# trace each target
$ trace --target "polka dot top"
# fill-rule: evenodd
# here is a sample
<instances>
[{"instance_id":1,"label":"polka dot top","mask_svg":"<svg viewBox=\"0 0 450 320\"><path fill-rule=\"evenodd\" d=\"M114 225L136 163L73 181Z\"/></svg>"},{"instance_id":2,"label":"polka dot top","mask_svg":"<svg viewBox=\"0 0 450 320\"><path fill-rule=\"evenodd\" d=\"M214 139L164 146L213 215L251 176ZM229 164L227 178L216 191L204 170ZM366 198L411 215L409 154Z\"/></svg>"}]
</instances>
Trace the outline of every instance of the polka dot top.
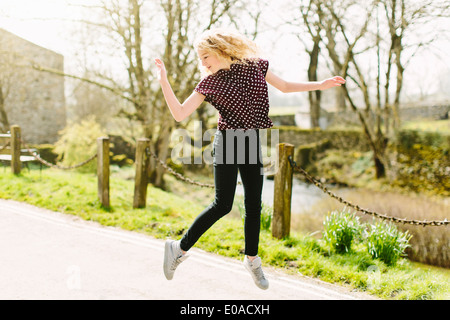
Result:
<instances>
[{"instance_id":1,"label":"polka dot top","mask_svg":"<svg viewBox=\"0 0 450 320\"><path fill-rule=\"evenodd\" d=\"M273 126L272 120L268 117L269 108L268 87L265 78L269 64L267 60L261 59L247 60L248 64L232 63L229 69L222 69L217 72L202 79L195 89L195 91L205 96L205 101L209 102L219 111L218 130L235 129L260 129L269 128Z\"/></svg>"}]
</instances>

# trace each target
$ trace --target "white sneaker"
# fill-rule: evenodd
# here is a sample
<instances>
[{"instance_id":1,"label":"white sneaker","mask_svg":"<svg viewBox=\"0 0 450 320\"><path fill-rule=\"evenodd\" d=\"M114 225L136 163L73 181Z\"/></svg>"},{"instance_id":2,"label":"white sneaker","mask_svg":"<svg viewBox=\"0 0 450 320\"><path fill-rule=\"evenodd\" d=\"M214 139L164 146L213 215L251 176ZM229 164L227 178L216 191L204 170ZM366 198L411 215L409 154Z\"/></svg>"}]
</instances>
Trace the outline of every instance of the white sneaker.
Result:
<instances>
[{"instance_id":1,"label":"white sneaker","mask_svg":"<svg viewBox=\"0 0 450 320\"><path fill-rule=\"evenodd\" d=\"M245 256L244 261L244 265L246 268L250 273L256 285L260 288L264 290L268 289L269 285L269 281L265 278L261 265L261 261L260 257L256 257L253 261L250 261L247 256Z\"/></svg>"},{"instance_id":2,"label":"white sneaker","mask_svg":"<svg viewBox=\"0 0 450 320\"><path fill-rule=\"evenodd\" d=\"M184 256L180 247L180 241L168 240L165 242L164 263L163 267L165 276L167 280L172 280L175 271L178 265L189 257L186 253Z\"/></svg>"}]
</instances>

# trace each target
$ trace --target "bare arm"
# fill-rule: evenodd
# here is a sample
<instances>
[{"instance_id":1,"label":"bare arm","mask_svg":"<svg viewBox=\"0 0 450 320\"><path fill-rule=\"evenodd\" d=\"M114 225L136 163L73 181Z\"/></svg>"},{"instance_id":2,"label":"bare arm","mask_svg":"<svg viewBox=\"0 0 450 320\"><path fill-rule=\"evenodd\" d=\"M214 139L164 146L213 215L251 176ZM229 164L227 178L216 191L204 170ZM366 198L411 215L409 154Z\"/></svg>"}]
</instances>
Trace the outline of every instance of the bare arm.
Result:
<instances>
[{"instance_id":1,"label":"bare arm","mask_svg":"<svg viewBox=\"0 0 450 320\"><path fill-rule=\"evenodd\" d=\"M285 93L292 92L298 92L320 90L325 90L334 87L340 86L346 82L342 77L336 76L322 81L310 82L290 82L283 79L276 75L268 69L266 76L266 81L273 86L279 90Z\"/></svg>"},{"instance_id":2,"label":"bare arm","mask_svg":"<svg viewBox=\"0 0 450 320\"><path fill-rule=\"evenodd\" d=\"M181 104L175 95L171 86L167 78L165 67L163 62L159 59L155 59L155 63L158 69L158 77L165 99L168 106L175 120L179 122L183 120L193 113L201 104L204 100L205 96L195 91Z\"/></svg>"}]
</instances>

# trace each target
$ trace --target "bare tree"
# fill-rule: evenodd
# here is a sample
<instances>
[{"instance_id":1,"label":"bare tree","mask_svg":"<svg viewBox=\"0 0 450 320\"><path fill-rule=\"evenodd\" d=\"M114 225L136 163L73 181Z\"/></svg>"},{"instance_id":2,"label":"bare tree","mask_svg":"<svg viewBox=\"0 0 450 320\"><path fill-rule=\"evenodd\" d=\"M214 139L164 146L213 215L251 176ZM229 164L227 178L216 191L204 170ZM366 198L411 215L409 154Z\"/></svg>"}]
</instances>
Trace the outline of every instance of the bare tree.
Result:
<instances>
[{"instance_id":1,"label":"bare tree","mask_svg":"<svg viewBox=\"0 0 450 320\"><path fill-rule=\"evenodd\" d=\"M326 46L330 57L335 65L339 67L341 75L352 80L361 94L365 108L359 108L355 99L355 95L350 92L349 85L344 86L344 91L351 107L358 115L365 134L372 149L377 178L383 177L386 171L385 164L385 150L387 141L386 137L379 130L375 135L371 117L372 105L367 74L363 71L361 63L357 61L357 56L370 48L369 44L362 46L358 46L367 34L372 15L377 4L377 1L372 1L369 6L363 8L359 8L358 12L363 18L360 26L355 26L355 21L349 18L350 14L348 10L355 9L355 4L351 1L340 1L339 3L333 2L327 2L325 6L328 11L320 17L326 30ZM340 35L342 41L343 53L341 56L338 51L337 40Z\"/></svg>"},{"instance_id":2,"label":"bare tree","mask_svg":"<svg viewBox=\"0 0 450 320\"><path fill-rule=\"evenodd\" d=\"M310 58L307 72L309 81L318 81L318 70L322 39L321 34L323 28L318 17L321 13L323 4L323 0L307 0L300 3L299 11L301 15L301 19L294 19L293 25L297 25L297 20L300 21L300 26L306 28L306 31L309 36L309 43L304 39L303 34L297 34L297 38L302 42L309 57ZM321 104L321 91L312 91L308 92L308 95L310 107L310 117L311 127L315 128L319 127L320 110Z\"/></svg>"},{"instance_id":3,"label":"bare tree","mask_svg":"<svg viewBox=\"0 0 450 320\"><path fill-rule=\"evenodd\" d=\"M121 104L121 99L115 95L112 95L107 91L95 85L81 81L77 81L71 93L71 102L68 102L67 108L68 118L75 122L79 122L84 119L94 117L97 123L101 125L102 128L107 128L112 119L117 113ZM86 75L87 79L90 76Z\"/></svg>"},{"instance_id":4,"label":"bare tree","mask_svg":"<svg viewBox=\"0 0 450 320\"><path fill-rule=\"evenodd\" d=\"M181 101L191 94L199 77L196 54L193 50L193 40L199 33L212 27L229 14L237 0L212 0L208 1L192 0L162 0L158 3L141 0L104 0L97 6L86 6L87 10L99 12L95 20L83 19L83 25L88 26L99 38L106 38L109 52L114 48L114 55L120 55L125 67L125 75L118 79L109 76L103 71L90 70L89 74L95 74L95 77L77 76L34 65L37 70L56 73L61 75L93 84L109 91L125 99L128 103L119 111L119 116L127 118L140 124L143 135L151 140L151 151L164 161L168 155L170 138L173 129L183 124L175 123L164 101L159 86L155 85L152 56L162 56L165 62L171 84L176 95ZM152 158L150 166L150 181L155 185L160 187L164 185L163 177L164 171ZM204 106L196 111L201 120L208 116ZM203 21L197 18L203 16Z\"/></svg>"},{"instance_id":5,"label":"bare tree","mask_svg":"<svg viewBox=\"0 0 450 320\"><path fill-rule=\"evenodd\" d=\"M303 45L309 57L309 61L307 73L309 81L317 81L321 58L327 64L331 63L333 67L328 66L334 75L340 72L339 66L327 57L323 52L323 41L325 30L322 19L327 0L303 0L298 3L294 2L294 18L288 23L293 26L300 28L301 32L296 33L297 38ZM310 122L312 127L319 127L319 121L321 110L322 91L312 91L308 93L310 109ZM346 107L344 91L340 88L335 88L336 98L336 106L338 111L344 111ZM306 38L305 34L309 35Z\"/></svg>"},{"instance_id":6,"label":"bare tree","mask_svg":"<svg viewBox=\"0 0 450 320\"><path fill-rule=\"evenodd\" d=\"M380 0L380 5L383 7L389 32L389 48L387 54L387 66L385 78L384 105L385 103L385 125L388 132L391 128L395 132L400 126L400 101L404 80L404 72L407 67L419 50L427 47L435 40L449 30L435 30L427 35L420 31L436 18L449 16L449 11L450 5L448 1L432 0L425 1L411 0ZM395 72L394 68L396 69L394 98L392 102L390 89L392 82L392 72Z\"/></svg>"},{"instance_id":7,"label":"bare tree","mask_svg":"<svg viewBox=\"0 0 450 320\"><path fill-rule=\"evenodd\" d=\"M322 32L309 32L312 39L316 39L317 34L321 35L320 40L324 45L336 71L348 80L347 85L342 87L351 108L357 114L372 151L376 172L376 177L383 177L386 173L386 167L388 163L385 153L387 142L392 139L391 132L395 132L399 125L399 107L405 67L418 50L433 41L434 36L419 40L414 43L410 40L407 46L405 39L409 31L413 32L412 26L422 26L438 12L446 11L449 6L442 3L438 4L431 1L425 3L412 0L374 0L363 3L352 0L311 0L308 9L314 11L314 17L319 21ZM385 10L386 19L381 19L378 13L380 7ZM412 49L407 59L403 59L407 48ZM394 101L390 102L393 85L395 88ZM392 82L392 73L395 69L397 74L396 79ZM372 66L376 66L376 77L373 76ZM381 77L381 70L385 70L385 77ZM382 34L387 30L389 37ZM380 90L384 84L384 93ZM372 96L376 91L376 99Z\"/></svg>"},{"instance_id":8,"label":"bare tree","mask_svg":"<svg viewBox=\"0 0 450 320\"><path fill-rule=\"evenodd\" d=\"M236 0L213 0L208 3L204 1L194 0L188 0L184 1L176 0L166 0L161 2L167 23L164 34L165 40L164 52L163 56L173 90L179 99L183 100L191 94L199 77L197 65L197 58L196 53L192 51L193 45L192 38L197 34L210 28L218 23L224 16L230 12ZM150 132L149 136L155 143L153 144L155 151L162 159L166 159L168 152L170 134L175 126L175 122L166 106L158 87L158 91L152 96L156 97L153 101L155 107L152 110L152 116L158 116L160 120L160 129L156 138L154 132ZM159 166L154 165L152 181L157 185L162 185L164 170ZM197 114L203 126L207 123L205 106L198 109ZM206 24L203 24L197 17L198 13L204 15Z\"/></svg>"}]
</instances>

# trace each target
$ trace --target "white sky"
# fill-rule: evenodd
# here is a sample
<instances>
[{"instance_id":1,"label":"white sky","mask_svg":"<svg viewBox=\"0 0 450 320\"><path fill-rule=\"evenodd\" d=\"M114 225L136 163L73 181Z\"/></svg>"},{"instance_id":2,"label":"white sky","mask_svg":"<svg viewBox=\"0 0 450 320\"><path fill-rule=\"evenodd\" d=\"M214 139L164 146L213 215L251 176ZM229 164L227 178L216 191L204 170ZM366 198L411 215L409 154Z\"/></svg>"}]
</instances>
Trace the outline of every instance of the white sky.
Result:
<instances>
[{"instance_id":1,"label":"white sky","mask_svg":"<svg viewBox=\"0 0 450 320\"><path fill-rule=\"evenodd\" d=\"M69 20L79 18L80 10L72 5L85 4L93 4L96 0L0 0L0 27L36 44L65 55L66 66L73 55L73 47L68 36L72 30ZM285 43L276 49L269 48L268 52L272 67L287 78L298 80L305 80L308 61L302 48L298 41L292 38L290 43ZM449 41L432 44L439 46L446 46L440 48L444 55L439 58L429 54L417 61L421 62L412 70L407 69L412 77L417 77L417 81L426 82L432 91L433 86L429 81L435 81L433 70L446 70L449 75L444 74L444 78L450 78L450 54L444 54L450 52ZM274 6L283 2L274 0ZM410 89L414 87L414 82L410 83ZM442 77L442 71L439 72L440 76ZM270 43L271 39L266 39Z\"/></svg>"},{"instance_id":2,"label":"white sky","mask_svg":"<svg viewBox=\"0 0 450 320\"><path fill-rule=\"evenodd\" d=\"M0 0L0 27L9 31L25 39L41 46L66 55L65 48L67 49L66 40L63 36L68 23L63 21L64 18L76 18L76 10L68 5L69 1L65 0ZM76 2L71 0L71 3ZM82 1L75 1L81 3Z\"/></svg>"}]
</instances>

